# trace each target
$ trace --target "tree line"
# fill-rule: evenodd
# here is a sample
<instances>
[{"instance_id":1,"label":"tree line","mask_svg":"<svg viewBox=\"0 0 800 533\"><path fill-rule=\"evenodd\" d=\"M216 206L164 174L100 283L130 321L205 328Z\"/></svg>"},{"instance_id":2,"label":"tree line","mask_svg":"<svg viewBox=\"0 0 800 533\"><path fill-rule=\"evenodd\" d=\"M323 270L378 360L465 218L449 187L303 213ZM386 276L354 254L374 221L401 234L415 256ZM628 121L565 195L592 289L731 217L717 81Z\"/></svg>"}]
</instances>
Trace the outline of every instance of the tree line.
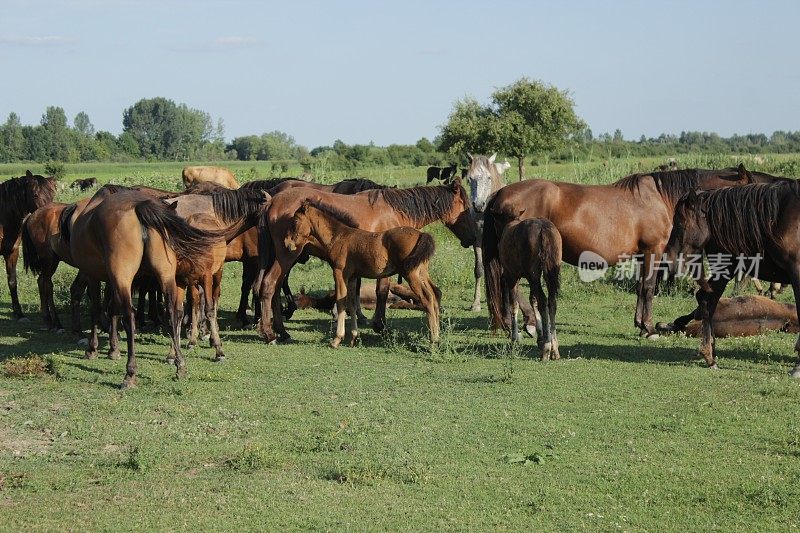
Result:
<instances>
[{"instance_id":1,"label":"tree line","mask_svg":"<svg viewBox=\"0 0 800 533\"><path fill-rule=\"evenodd\" d=\"M119 136L107 131L96 131L87 113L82 111L69 122L63 107L48 106L37 125L23 125L18 115L12 112L0 127L0 162L59 162L155 160L244 160L298 161L305 167L323 167L332 170L354 170L367 166L418 166L466 163L466 152L496 153L516 159L519 175L523 176L525 161L588 160L613 157L666 156L687 153L779 153L800 152L800 131L777 131L768 136L761 133L723 137L715 133L690 131L633 140L624 138L620 130L595 136L587 125L577 116L569 93L542 82L524 78L511 85L498 89L485 105L469 97L455 102L452 110L436 139L422 138L410 145L347 144L341 140L311 149L297 143L293 137L281 131L236 137L226 143L223 119L213 120L209 113L160 97L140 100L123 111L123 129Z\"/></svg>"}]
</instances>

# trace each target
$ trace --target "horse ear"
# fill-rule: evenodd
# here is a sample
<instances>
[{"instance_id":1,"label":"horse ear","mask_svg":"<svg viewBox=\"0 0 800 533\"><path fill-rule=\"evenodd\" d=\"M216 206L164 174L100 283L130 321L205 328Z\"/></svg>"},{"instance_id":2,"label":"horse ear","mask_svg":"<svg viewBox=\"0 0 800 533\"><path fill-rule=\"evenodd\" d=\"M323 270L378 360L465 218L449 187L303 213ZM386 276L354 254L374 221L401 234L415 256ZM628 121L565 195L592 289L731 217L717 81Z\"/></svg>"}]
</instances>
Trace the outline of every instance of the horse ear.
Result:
<instances>
[{"instance_id":1,"label":"horse ear","mask_svg":"<svg viewBox=\"0 0 800 533\"><path fill-rule=\"evenodd\" d=\"M467 152L467 155L470 161L472 161L474 157L470 152Z\"/></svg>"},{"instance_id":2,"label":"horse ear","mask_svg":"<svg viewBox=\"0 0 800 533\"><path fill-rule=\"evenodd\" d=\"M751 174L747 171L743 163L740 163L738 167L737 166L738 177L740 181L744 181L748 183L752 182Z\"/></svg>"},{"instance_id":3,"label":"horse ear","mask_svg":"<svg viewBox=\"0 0 800 533\"><path fill-rule=\"evenodd\" d=\"M457 192L462 185L462 180L460 175L455 175L451 180L450 184L453 190Z\"/></svg>"},{"instance_id":4,"label":"horse ear","mask_svg":"<svg viewBox=\"0 0 800 533\"><path fill-rule=\"evenodd\" d=\"M265 190L262 190L262 191L264 198L264 203L270 202L272 200L272 196Z\"/></svg>"},{"instance_id":5,"label":"horse ear","mask_svg":"<svg viewBox=\"0 0 800 533\"><path fill-rule=\"evenodd\" d=\"M26 171L26 177L32 177L33 175L29 169L27 170Z\"/></svg>"},{"instance_id":6,"label":"horse ear","mask_svg":"<svg viewBox=\"0 0 800 533\"><path fill-rule=\"evenodd\" d=\"M489 159L489 163L494 163L497 156L497 152L495 152Z\"/></svg>"}]
</instances>

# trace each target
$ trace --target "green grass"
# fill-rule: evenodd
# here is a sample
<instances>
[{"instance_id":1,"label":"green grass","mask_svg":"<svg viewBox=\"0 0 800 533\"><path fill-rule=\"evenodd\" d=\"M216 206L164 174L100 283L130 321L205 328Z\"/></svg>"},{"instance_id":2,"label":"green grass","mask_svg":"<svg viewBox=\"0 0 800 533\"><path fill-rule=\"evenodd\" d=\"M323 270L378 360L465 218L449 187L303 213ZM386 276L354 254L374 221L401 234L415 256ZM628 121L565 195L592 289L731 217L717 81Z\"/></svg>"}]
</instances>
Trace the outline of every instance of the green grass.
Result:
<instances>
[{"instance_id":1,"label":"green grass","mask_svg":"<svg viewBox=\"0 0 800 533\"><path fill-rule=\"evenodd\" d=\"M213 350L204 345L188 355L188 380L173 381L174 368L164 364L168 338L149 329L139 334L139 388L120 393L125 361L86 360L70 336L40 331L35 278L21 274L21 297L32 322L12 322L6 285L0 282L0 363L25 368L22 357L41 355L48 372L0 373L0 530L110 529L119 530L343 529L688 530L704 529L771 530L796 527L800 510L800 424L796 415L800 383L787 378L795 337L778 333L743 339L719 339L717 345L722 371L711 372L694 356L698 341L677 336L653 341L640 340L632 324L635 296L610 281L583 285L571 267L565 267L558 321L562 360L542 364L530 339L510 354L504 337L490 335L485 316L465 311L471 298L472 252L461 248L442 226L433 226L438 248L431 273L444 292L443 344L434 354L425 348L422 314L389 310L391 333L383 338L364 328L361 347L329 349L330 318L314 311L300 311L288 325L295 343L268 347L253 332L236 330L233 321L241 270L238 264L226 266L221 317L227 361L213 364ZM329 268L313 260L292 272L292 286L318 292L332 286ZM660 295L655 302L656 319L670 319L691 309L693 300L684 294ZM418 169L373 169L370 177L403 183L418 181ZM71 271L62 265L55 279L63 319ZM173 166L151 165L135 170L143 175L170 175ZM126 175L108 166L104 179ZM589 167L564 171L598 172Z\"/></svg>"}]
</instances>

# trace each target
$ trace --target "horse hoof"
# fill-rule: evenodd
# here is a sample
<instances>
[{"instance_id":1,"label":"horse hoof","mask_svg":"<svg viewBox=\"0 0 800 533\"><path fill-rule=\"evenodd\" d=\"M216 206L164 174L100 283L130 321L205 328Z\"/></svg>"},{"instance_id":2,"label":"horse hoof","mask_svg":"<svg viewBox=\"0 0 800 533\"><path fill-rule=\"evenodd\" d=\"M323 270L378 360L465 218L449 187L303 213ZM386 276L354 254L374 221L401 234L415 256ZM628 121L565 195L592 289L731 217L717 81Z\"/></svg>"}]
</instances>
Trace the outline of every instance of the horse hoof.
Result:
<instances>
[{"instance_id":1,"label":"horse hoof","mask_svg":"<svg viewBox=\"0 0 800 533\"><path fill-rule=\"evenodd\" d=\"M170 357L167 357L165 360L165 364L170 365L174 365L175 363L175 359Z\"/></svg>"},{"instance_id":2,"label":"horse hoof","mask_svg":"<svg viewBox=\"0 0 800 533\"><path fill-rule=\"evenodd\" d=\"M647 340L653 340L651 341L657 340L661 337L660 336L658 333L651 333L653 334L648 334L646 337Z\"/></svg>"},{"instance_id":3,"label":"horse hoof","mask_svg":"<svg viewBox=\"0 0 800 533\"><path fill-rule=\"evenodd\" d=\"M119 350L117 350L108 353L108 359L112 360L116 360L120 359L121 355Z\"/></svg>"},{"instance_id":4,"label":"horse hoof","mask_svg":"<svg viewBox=\"0 0 800 533\"><path fill-rule=\"evenodd\" d=\"M716 370L714 371L720 370L717 363L712 364L714 365L709 366L710 371L711 370Z\"/></svg>"},{"instance_id":5,"label":"horse hoof","mask_svg":"<svg viewBox=\"0 0 800 533\"><path fill-rule=\"evenodd\" d=\"M480 312L481 310L481 305L479 304L473 304L470 309L471 312Z\"/></svg>"},{"instance_id":6,"label":"horse hoof","mask_svg":"<svg viewBox=\"0 0 800 533\"><path fill-rule=\"evenodd\" d=\"M219 355L215 357L213 361L216 362L220 363L225 361L225 356L223 355Z\"/></svg>"},{"instance_id":7,"label":"horse hoof","mask_svg":"<svg viewBox=\"0 0 800 533\"><path fill-rule=\"evenodd\" d=\"M98 356L97 351L86 351L85 354L85 358L88 360L92 360L97 358Z\"/></svg>"},{"instance_id":8,"label":"horse hoof","mask_svg":"<svg viewBox=\"0 0 800 533\"><path fill-rule=\"evenodd\" d=\"M791 371L789 372L789 376L793 378L800 378L800 367L796 367Z\"/></svg>"},{"instance_id":9,"label":"horse hoof","mask_svg":"<svg viewBox=\"0 0 800 533\"><path fill-rule=\"evenodd\" d=\"M175 380L181 380L185 378L186 378L186 370L185 366L181 367L176 370Z\"/></svg>"},{"instance_id":10,"label":"horse hoof","mask_svg":"<svg viewBox=\"0 0 800 533\"><path fill-rule=\"evenodd\" d=\"M120 387L121 390L125 390L135 388L137 384L137 376L127 376L126 377L121 384Z\"/></svg>"},{"instance_id":11,"label":"horse hoof","mask_svg":"<svg viewBox=\"0 0 800 533\"><path fill-rule=\"evenodd\" d=\"M333 339L330 343L331 348L335 348L334 349L338 348L341 343L342 339L336 338L337 339Z\"/></svg>"},{"instance_id":12,"label":"horse hoof","mask_svg":"<svg viewBox=\"0 0 800 533\"><path fill-rule=\"evenodd\" d=\"M675 332L675 327L673 323L658 322L655 326L656 331L663 333Z\"/></svg>"},{"instance_id":13,"label":"horse hoof","mask_svg":"<svg viewBox=\"0 0 800 533\"><path fill-rule=\"evenodd\" d=\"M537 335L535 325L525 325L523 329L530 338L536 338Z\"/></svg>"}]
</instances>

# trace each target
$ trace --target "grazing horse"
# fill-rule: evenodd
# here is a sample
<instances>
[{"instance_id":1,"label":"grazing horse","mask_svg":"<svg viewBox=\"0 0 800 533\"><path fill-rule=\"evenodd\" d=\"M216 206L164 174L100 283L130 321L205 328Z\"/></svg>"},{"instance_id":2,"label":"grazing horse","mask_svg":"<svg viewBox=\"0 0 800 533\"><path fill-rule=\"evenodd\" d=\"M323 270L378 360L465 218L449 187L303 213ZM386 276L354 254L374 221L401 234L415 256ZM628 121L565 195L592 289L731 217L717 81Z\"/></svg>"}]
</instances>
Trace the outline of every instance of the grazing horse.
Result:
<instances>
[{"instance_id":1,"label":"grazing horse","mask_svg":"<svg viewBox=\"0 0 800 533\"><path fill-rule=\"evenodd\" d=\"M70 186L70 188L76 188L82 191L95 187L98 183L97 177L89 177L91 178L79 179L74 181Z\"/></svg>"},{"instance_id":2,"label":"grazing horse","mask_svg":"<svg viewBox=\"0 0 800 533\"><path fill-rule=\"evenodd\" d=\"M189 188L193 183L202 182L212 182L221 185L230 189L238 189L239 185L231 171L223 167L209 166L188 166L183 168L182 173L182 180L185 188Z\"/></svg>"},{"instance_id":3,"label":"grazing horse","mask_svg":"<svg viewBox=\"0 0 800 533\"><path fill-rule=\"evenodd\" d=\"M757 335L770 331L779 331L791 333L800 333L800 327L796 305L778 302L764 296L747 295L728 298L720 298L716 307L712 323L712 329L715 337L740 337ZM684 316L680 317L670 324L658 324L657 328L663 333L682 332L691 337L700 337L702 333L702 320L694 311Z\"/></svg>"},{"instance_id":4,"label":"grazing horse","mask_svg":"<svg viewBox=\"0 0 800 533\"><path fill-rule=\"evenodd\" d=\"M560 284L560 273L562 246L561 237L553 223L545 219L534 218L511 222L504 228L499 245L499 261L503 268L502 277L490 279L500 284L487 291L487 302L493 330L502 327L511 333L511 339L514 343L519 340L517 316L519 307L517 297L519 280L524 277L530 285L530 305L538 308L542 323L541 328L542 334L538 336L537 343L540 347L542 360L556 359L560 358L555 327L557 300ZM542 279L547 287L547 297L543 291Z\"/></svg>"},{"instance_id":5,"label":"grazing horse","mask_svg":"<svg viewBox=\"0 0 800 533\"><path fill-rule=\"evenodd\" d=\"M358 222L349 214L332 206L306 200L300 206L293 216L284 240L284 246L291 252L303 249L307 244L311 244L311 253L329 263L333 271L335 285L337 316L336 334L330 345L336 349L345 337L345 319L348 311L351 317L351 346L355 345L359 333L355 305L359 292L355 285L358 277L377 279L400 274L408 283L416 298L426 309L431 342L436 343L439 337L439 306L440 290L433 284L428 271L428 264L435 251L435 243L431 235L409 227L397 227L380 232L373 232L357 229Z\"/></svg>"},{"instance_id":6,"label":"grazing horse","mask_svg":"<svg viewBox=\"0 0 800 533\"><path fill-rule=\"evenodd\" d=\"M28 170L25 176L10 179L0 184L0 254L4 259L12 306L12 315L16 320L25 318L18 299L16 265L18 260L22 224L26 215L51 202L55 196L56 188L56 180L51 177L47 178L39 175L34 175Z\"/></svg>"},{"instance_id":7,"label":"grazing horse","mask_svg":"<svg viewBox=\"0 0 800 533\"><path fill-rule=\"evenodd\" d=\"M483 226L483 213L489 199L500 189L505 185L503 174L495 160L497 153L489 157L469 154L470 165L467 171L467 177L470 189L470 198L472 205L472 211L478 231L476 243L473 247L475 261L474 266L475 285L473 302L470 309L474 312L480 311L481 305L481 287L484 274L481 245Z\"/></svg>"},{"instance_id":8,"label":"grazing horse","mask_svg":"<svg viewBox=\"0 0 800 533\"><path fill-rule=\"evenodd\" d=\"M676 206L674 223L665 254L671 274L677 270L679 257L704 252L711 262L713 257L730 256L732 260L719 263L709 281L698 271L694 277L701 287L696 294L698 305L698 316L702 321L702 335L699 351L709 367L716 368L713 321L719 300L728 282L736 276L740 261L738 257L758 258L757 277L762 280L784 283L791 283L796 302L800 300L800 183L794 180L770 184L754 184L741 187L697 193L693 190L686 194ZM789 375L800 378L800 336L794 347L799 359Z\"/></svg>"},{"instance_id":9,"label":"grazing horse","mask_svg":"<svg viewBox=\"0 0 800 533\"><path fill-rule=\"evenodd\" d=\"M92 304L92 333L86 353L89 358L96 357L98 344L97 333L100 311L100 282L108 282L113 293L114 315L122 314L127 336L128 360L122 388L135 386L137 381L134 345L135 321L131 292L134 279L138 274L155 277L165 295L170 312L170 330L177 377L185 376L185 364L180 347L180 331L184 290L175 280L179 270L188 271L207 269L214 258L209 251L223 239L219 234L195 229L175 213L170 206L140 191L123 191L112 195L101 188L73 220L74 209L65 209L61 216L59 237L68 248L71 262L87 277Z\"/></svg>"},{"instance_id":10,"label":"grazing horse","mask_svg":"<svg viewBox=\"0 0 800 533\"><path fill-rule=\"evenodd\" d=\"M321 205L333 206L351 216L357 223L358 228L368 231L383 231L395 227L405 226L420 228L436 221L441 221L457 236L464 247L472 246L475 241L474 222L469 213L469 200L459 178L449 185L423 186L404 189L381 189L366 191L352 195L343 195L307 188L294 188L275 195L269 208L259 222L259 248L262 255L262 267L264 272L260 288L260 297L262 302L260 332L269 343L277 339L272 325L282 340L290 339L281 319L279 298L273 298L277 288L303 252L303 248L288 250L284 244L284 238L295 213L304 201L309 200ZM385 309L388 290L388 280L383 278L378 281L377 305L372 327L377 331L385 329ZM307 248L316 246L312 242Z\"/></svg>"},{"instance_id":11,"label":"grazing horse","mask_svg":"<svg viewBox=\"0 0 800 533\"><path fill-rule=\"evenodd\" d=\"M652 323L652 303L658 272L658 263L670 234L675 205L683 194L696 189L706 190L731 187L756 182L769 182L786 179L748 171L741 164L738 169L709 170L696 169L631 175L608 185L583 185L534 179L508 185L496 193L485 209L483 235L483 261L487 276L499 276L502 270L499 264L497 243L505 225L516 219L547 218L555 224L563 239L564 261L577 266L582 257L612 265L623 259L637 256L643 266L637 288L637 303L634 323L644 336L658 335ZM487 287L497 286L493 280Z\"/></svg>"},{"instance_id":12,"label":"grazing horse","mask_svg":"<svg viewBox=\"0 0 800 533\"><path fill-rule=\"evenodd\" d=\"M439 180L443 169L437 166L429 166L426 172L426 184L429 184L435 180Z\"/></svg>"}]
</instances>

